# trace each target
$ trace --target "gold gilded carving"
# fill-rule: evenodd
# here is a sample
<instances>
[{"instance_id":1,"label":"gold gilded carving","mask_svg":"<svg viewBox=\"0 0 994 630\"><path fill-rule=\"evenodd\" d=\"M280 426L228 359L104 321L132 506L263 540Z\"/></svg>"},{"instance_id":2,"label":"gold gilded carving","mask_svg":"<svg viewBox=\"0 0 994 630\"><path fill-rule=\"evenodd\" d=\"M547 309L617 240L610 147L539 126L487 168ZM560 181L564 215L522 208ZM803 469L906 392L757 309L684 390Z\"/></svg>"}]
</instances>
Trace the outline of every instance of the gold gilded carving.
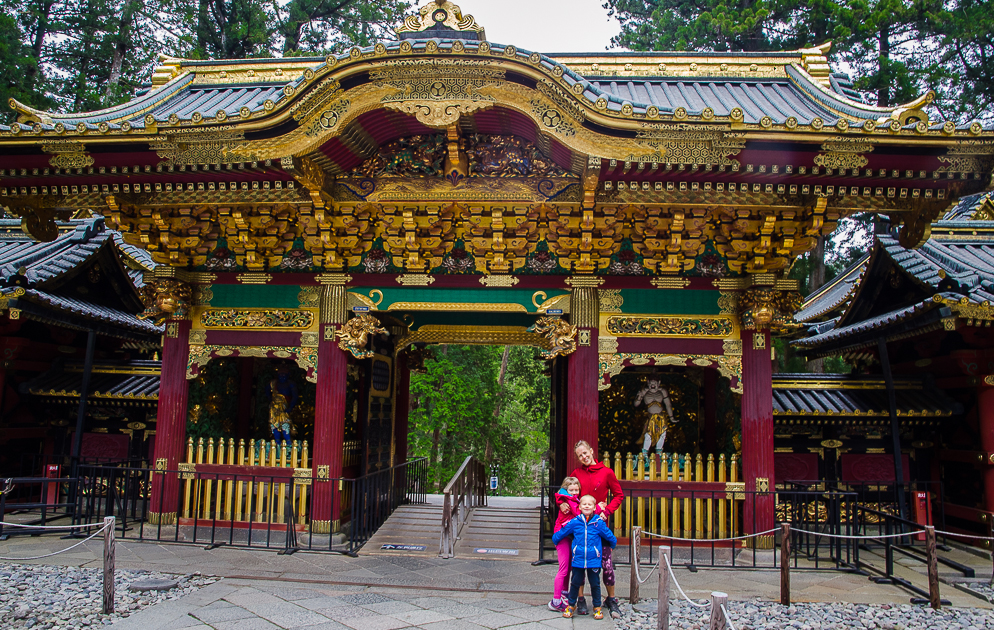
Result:
<instances>
[{"instance_id":1,"label":"gold gilded carving","mask_svg":"<svg viewBox=\"0 0 994 630\"><path fill-rule=\"evenodd\" d=\"M186 375L186 380L195 379L200 368L208 363L214 357L230 357L234 356L288 359L293 359L301 369L305 370L307 374L305 378L310 382L317 382L318 357L317 348L303 347L256 346L190 345Z\"/></svg>"},{"instance_id":2,"label":"gold gilded carving","mask_svg":"<svg viewBox=\"0 0 994 630\"><path fill-rule=\"evenodd\" d=\"M251 271L261 271L267 267L278 268L283 261L283 254L292 247L294 232L290 227L298 220L298 212L296 206L257 206L246 208L219 208L218 220L238 264L243 264ZM244 276L261 278L262 274L244 274Z\"/></svg>"},{"instance_id":3,"label":"gold gilded carving","mask_svg":"<svg viewBox=\"0 0 994 630\"><path fill-rule=\"evenodd\" d=\"M4 198L0 207L5 207L10 214L21 219L21 227L24 232L41 242L52 242L58 238L59 232L56 221L65 221L70 219L72 213L70 209L62 209L54 207L57 199L53 196L31 197L21 199Z\"/></svg>"},{"instance_id":4,"label":"gold gilded carving","mask_svg":"<svg viewBox=\"0 0 994 630\"><path fill-rule=\"evenodd\" d=\"M536 291L532 297L532 303L536 308L538 313L543 314L556 309L561 310L564 315L570 313L570 307L571 295L567 293L549 298L544 291Z\"/></svg>"},{"instance_id":5,"label":"gold gilded carving","mask_svg":"<svg viewBox=\"0 0 994 630\"><path fill-rule=\"evenodd\" d=\"M92 166L95 162L94 158L87 153L83 144L78 142L70 141L57 141L44 143L41 148L44 153L54 154L49 161L49 165L58 169L78 169Z\"/></svg>"},{"instance_id":6,"label":"gold gilded carving","mask_svg":"<svg viewBox=\"0 0 994 630\"><path fill-rule=\"evenodd\" d=\"M312 311L291 309L211 309L203 312L200 318L202 325L209 328L275 329L307 329L314 323L314 315Z\"/></svg>"},{"instance_id":7,"label":"gold gilded carving","mask_svg":"<svg viewBox=\"0 0 994 630\"><path fill-rule=\"evenodd\" d=\"M622 371L626 361L631 365L680 366L696 365L701 367L716 366L720 375L730 379L732 383L732 391L739 394L743 392L741 356L703 355L677 355L634 353L625 353L609 354L605 353L599 355L599 372L601 376L598 389L602 391L610 388L610 379Z\"/></svg>"},{"instance_id":8,"label":"gold gilded carving","mask_svg":"<svg viewBox=\"0 0 994 630\"><path fill-rule=\"evenodd\" d=\"M690 285L690 279L685 278L661 277L659 278L654 278L649 282L655 287L661 289L683 289Z\"/></svg>"},{"instance_id":9,"label":"gold gilded carving","mask_svg":"<svg viewBox=\"0 0 994 630\"><path fill-rule=\"evenodd\" d=\"M213 292L210 285L194 285L192 291L191 305L198 306L209 306L211 301L213 298Z\"/></svg>"},{"instance_id":10,"label":"gold gilded carving","mask_svg":"<svg viewBox=\"0 0 994 630\"><path fill-rule=\"evenodd\" d=\"M312 468L294 468L292 477L293 479L294 485L312 485Z\"/></svg>"},{"instance_id":11,"label":"gold gilded carving","mask_svg":"<svg viewBox=\"0 0 994 630\"><path fill-rule=\"evenodd\" d=\"M447 0L435 0L420 8L418 15L407 17L403 25L396 29L396 33L419 32L443 26L456 31L472 31L478 34L480 41L485 40L485 31L483 27L477 24L473 16L468 14L463 16L460 7Z\"/></svg>"},{"instance_id":12,"label":"gold gilded carving","mask_svg":"<svg viewBox=\"0 0 994 630\"><path fill-rule=\"evenodd\" d=\"M586 168L582 177L583 195L583 209L593 209L596 202L596 198L600 177L601 166L602 162L600 158L593 156L589 156Z\"/></svg>"},{"instance_id":13,"label":"gold gilded carving","mask_svg":"<svg viewBox=\"0 0 994 630\"><path fill-rule=\"evenodd\" d=\"M619 336L645 336L649 337L668 336L727 336L733 332L733 324L728 318L636 317L626 317L612 316L607 319L607 329L609 333Z\"/></svg>"},{"instance_id":14,"label":"gold gilded carving","mask_svg":"<svg viewBox=\"0 0 994 630\"><path fill-rule=\"evenodd\" d=\"M601 312L610 313L621 313L624 300L619 289L599 289L599 307Z\"/></svg>"},{"instance_id":15,"label":"gold gilded carving","mask_svg":"<svg viewBox=\"0 0 994 630\"><path fill-rule=\"evenodd\" d=\"M974 211L970 217L970 220L977 221L994 221L994 201L989 197L984 199L982 204Z\"/></svg>"},{"instance_id":16,"label":"gold gilded carving","mask_svg":"<svg viewBox=\"0 0 994 630\"><path fill-rule=\"evenodd\" d=\"M549 349L542 352L541 356L545 359L553 359L558 356L566 356L573 353L577 346L577 326L557 317L542 317L537 320L535 324L528 328L528 332L543 334L549 342Z\"/></svg>"},{"instance_id":17,"label":"gold gilded carving","mask_svg":"<svg viewBox=\"0 0 994 630\"><path fill-rule=\"evenodd\" d=\"M945 156L939 156L939 160L946 164L935 170L939 172L968 173L989 173L994 163L994 141L988 140L968 140L949 147Z\"/></svg>"},{"instance_id":18,"label":"gold gilded carving","mask_svg":"<svg viewBox=\"0 0 994 630\"><path fill-rule=\"evenodd\" d=\"M326 184L326 175L322 167L309 157L297 158L288 157L281 160L284 169L291 173L294 177L308 192L315 207L319 209L323 209L332 202L331 195L328 191Z\"/></svg>"},{"instance_id":19,"label":"gold gilded carving","mask_svg":"<svg viewBox=\"0 0 994 630\"><path fill-rule=\"evenodd\" d=\"M301 339L300 343L301 347L319 347L319 334L311 332L305 332L301 334Z\"/></svg>"},{"instance_id":20,"label":"gold gilded carving","mask_svg":"<svg viewBox=\"0 0 994 630\"><path fill-rule=\"evenodd\" d=\"M179 337L179 327L178 323L171 322L166 325L165 330L165 337L174 339ZM12 319L17 319L16 317Z\"/></svg>"},{"instance_id":21,"label":"gold gilded carving","mask_svg":"<svg viewBox=\"0 0 994 630\"><path fill-rule=\"evenodd\" d=\"M414 115L419 122L430 128L443 129L458 122L461 116L491 107L493 103L486 101L440 101L434 102L412 101L406 101L397 103L389 102L384 104L387 108Z\"/></svg>"},{"instance_id":22,"label":"gold gilded carving","mask_svg":"<svg viewBox=\"0 0 994 630\"><path fill-rule=\"evenodd\" d=\"M322 482L328 482L330 479L330 465L318 465L316 473L316 477L317 481Z\"/></svg>"},{"instance_id":23,"label":"gold gilded carving","mask_svg":"<svg viewBox=\"0 0 994 630\"><path fill-rule=\"evenodd\" d=\"M322 286L321 293L319 317L322 324L333 324L340 325L346 323L348 316L348 300L344 284L330 284ZM330 328L325 331L327 335Z\"/></svg>"},{"instance_id":24,"label":"gold gilded carving","mask_svg":"<svg viewBox=\"0 0 994 630\"><path fill-rule=\"evenodd\" d=\"M803 303L803 299L797 291L779 291L771 289L750 289L741 296L740 301L742 327L747 330L755 330L760 331L769 329L775 332L786 332L797 328L801 325L794 320L794 315Z\"/></svg>"},{"instance_id":25,"label":"gold gilded carving","mask_svg":"<svg viewBox=\"0 0 994 630\"><path fill-rule=\"evenodd\" d=\"M379 319L367 314L363 314L352 318L336 333L339 339L339 347L344 351L348 352L358 359L370 358L374 353L370 350L365 350L368 340L368 336L372 334L387 335L388 331L380 325Z\"/></svg>"},{"instance_id":26,"label":"gold gilded carving","mask_svg":"<svg viewBox=\"0 0 994 630\"><path fill-rule=\"evenodd\" d=\"M347 309L352 312L355 307L364 307L370 310L376 310L383 299L383 292L377 289L374 289L369 292L369 297L353 292L348 292L346 297L347 299Z\"/></svg>"},{"instance_id":27,"label":"gold gilded carving","mask_svg":"<svg viewBox=\"0 0 994 630\"><path fill-rule=\"evenodd\" d=\"M994 375L986 375L984 379L984 384L990 386L994 386Z\"/></svg>"},{"instance_id":28,"label":"gold gilded carving","mask_svg":"<svg viewBox=\"0 0 994 630\"><path fill-rule=\"evenodd\" d=\"M415 343L479 344L488 345L524 345L545 348L549 347L549 341L540 334L529 332L523 327L473 326L447 326L425 325L409 333L397 341L398 350Z\"/></svg>"},{"instance_id":29,"label":"gold gilded carving","mask_svg":"<svg viewBox=\"0 0 994 630\"><path fill-rule=\"evenodd\" d=\"M605 335L600 335L598 338L598 354L613 354L618 352L618 341L616 337Z\"/></svg>"},{"instance_id":30,"label":"gold gilded carving","mask_svg":"<svg viewBox=\"0 0 994 630\"><path fill-rule=\"evenodd\" d=\"M591 344L592 335L591 330L587 329L579 329L578 332L578 345L584 347L589 347Z\"/></svg>"},{"instance_id":31,"label":"gold gilded carving","mask_svg":"<svg viewBox=\"0 0 994 630\"><path fill-rule=\"evenodd\" d=\"M488 288L503 287L508 288L518 284L519 281L517 277L508 275L487 275L480 278L480 283Z\"/></svg>"},{"instance_id":32,"label":"gold gilded carving","mask_svg":"<svg viewBox=\"0 0 994 630\"><path fill-rule=\"evenodd\" d=\"M206 330L201 330L191 329L189 332L189 344L194 345L204 345L206 342Z\"/></svg>"},{"instance_id":33,"label":"gold gilded carving","mask_svg":"<svg viewBox=\"0 0 994 630\"><path fill-rule=\"evenodd\" d=\"M300 307L320 307L321 288L316 286L303 286L297 296Z\"/></svg>"},{"instance_id":34,"label":"gold gilded carving","mask_svg":"<svg viewBox=\"0 0 994 630\"><path fill-rule=\"evenodd\" d=\"M236 279L240 284L255 285L264 285L269 283L273 277L271 274L263 273L244 273L236 275Z\"/></svg>"},{"instance_id":35,"label":"gold gilded carving","mask_svg":"<svg viewBox=\"0 0 994 630\"><path fill-rule=\"evenodd\" d=\"M567 119L560 111L542 99L535 99L530 102L531 107L531 111L538 119L547 131L553 132L561 136L569 137L577 135L577 130L574 124Z\"/></svg>"},{"instance_id":36,"label":"gold gilded carving","mask_svg":"<svg viewBox=\"0 0 994 630\"><path fill-rule=\"evenodd\" d=\"M740 163L731 157L737 155L745 146L744 134L732 131L727 127L717 129L713 126L684 123L643 123L643 129L637 133L637 142L653 151L653 153L641 155L632 154L628 160L638 162L654 162L674 164L708 164L722 166L731 166Z\"/></svg>"},{"instance_id":37,"label":"gold gilded carving","mask_svg":"<svg viewBox=\"0 0 994 630\"><path fill-rule=\"evenodd\" d=\"M862 154L874 151L874 146L865 140L857 138L847 138L838 136L822 144L820 149L824 152L814 158L814 164L831 169L848 169L861 168L868 163L868 159Z\"/></svg>"},{"instance_id":38,"label":"gold gilded carving","mask_svg":"<svg viewBox=\"0 0 994 630\"><path fill-rule=\"evenodd\" d=\"M146 309L137 317L141 319L150 320L160 326L169 317L180 319L186 318L191 296L191 288L188 284L174 280L166 279L147 280L141 291L141 297Z\"/></svg>"},{"instance_id":39,"label":"gold gilded carving","mask_svg":"<svg viewBox=\"0 0 994 630\"><path fill-rule=\"evenodd\" d=\"M172 132L165 138L149 146L163 160L162 164L183 165L218 164L233 161L247 161L241 156L236 160L228 153L232 144L244 141L244 133L231 131L227 132L195 132L179 134Z\"/></svg>"},{"instance_id":40,"label":"gold gilded carving","mask_svg":"<svg viewBox=\"0 0 994 630\"><path fill-rule=\"evenodd\" d=\"M565 281L566 284L574 288L578 288L591 287L595 288L600 286L605 282L604 278L593 276L570 276Z\"/></svg>"},{"instance_id":41,"label":"gold gilded carving","mask_svg":"<svg viewBox=\"0 0 994 630\"><path fill-rule=\"evenodd\" d=\"M753 340L752 347L753 350L765 350L767 347L767 339L765 331L757 330L753 336Z\"/></svg>"},{"instance_id":42,"label":"gold gilded carving","mask_svg":"<svg viewBox=\"0 0 994 630\"><path fill-rule=\"evenodd\" d=\"M177 466L179 473L179 479L184 480L188 480L195 479L196 475L196 464L194 463L179 462Z\"/></svg>"},{"instance_id":43,"label":"gold gilded carving","mask_svg":"<svg viewBox=\"0 0 994 630\"><path fill-rule=\"evenodd\" d=\"M396 278L398 284L405 286L428 286L436 281L433 276L425 274L404 274Z\"/></svg>"},{"instance_id":44,"label":"gold gilded carving","mask_svg":"<svg viewBox=\"0 0 994 630\"><path fill-rule=\"evenodd\" d=\"M352 279L352 277L346 274L324 273L326 274L319 274L314 278L320 283L326 285L334 285L339 284L344 285L349 283Z\"/></svg>"},{"instance_id":45,"label":"gold gilded carving","mask_svg":"<svg viewBox=\"0 0 994 630\"><path fill-rule=\"evenodd\" d=\"M743 351L742 340L737 340L727 339L723 341L723 354L727 356L741 356Z\"/></svg>"},{"instance_id":46,"label":"gold gilded carving","mask_svg":"<svg viewBox=\"0 0 994 630\"><path fill-rule=\"evenodd\" d=\"M526 306L515 303L452 303L444 302L440 303L426 302L395 302L389 305L388 311L437 311L441 310L462 311L499 312L527 312Z\"/></svg>"},{"instance_id":47,"label":"gold gilded carving","mask_svg":"<svg viewBox=\"0 0 994 630\"><path fill-rule=\"evenodd\" d=\"M597 288L580 286L581 287L574 287L571 291L570 310L572 323L581 328L597 328L599 324L599 316L600 310L598 302L598 292Z\"/></svg>"},{"instance_id":48,"label":"gold gilded carving","mask_svg":"<svg viewBox=\"0 0 994 630\"><path fill-rule=\"evenodd\" d=\"M719 314L724 315L733 315L739 313L739 298L737 293L721 291L717 302L719 309Z\"/></svg>"}]
</instances>

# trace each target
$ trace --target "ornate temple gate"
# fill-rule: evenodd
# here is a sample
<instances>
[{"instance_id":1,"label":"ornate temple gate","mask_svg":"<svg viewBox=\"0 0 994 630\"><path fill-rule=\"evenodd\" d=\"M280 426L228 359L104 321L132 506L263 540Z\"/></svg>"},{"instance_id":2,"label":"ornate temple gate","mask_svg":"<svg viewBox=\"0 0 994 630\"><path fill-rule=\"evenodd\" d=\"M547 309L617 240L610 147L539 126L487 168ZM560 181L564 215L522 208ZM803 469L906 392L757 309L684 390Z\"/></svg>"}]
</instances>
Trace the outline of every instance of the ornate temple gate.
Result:
<instances>
[{"instance_id":1,"label":"ornate temple gate","mask_svg":"<svg viewBox=\"0 0 994 630\"><path fill-rule=\"evenodd\" d=\"M363 419L355 475L406 460L408 366L424 343L515 343L542 346L554 361L556 474L572 469L572 443L616 440L606 451L638 451L637 440L605 434L606 409L641 424L645 407L603 399L625 380L662 379L685 396L683 411L694 408L685 379L698 382L699 418L717 418L714 400L735 398L719 445L717 424L699 423L702 438L685 449L692 454L740 456L743 491L760 495L744 508L743 527L765 532L774 523L771 334L791 328L799 299L796 283L783 277L789 266L852 212L888 213L903 243L915 247L928 233L932 220L958 196L980 189L991 175L994 133L976 124L961 127L929 118L930 94L898 108L863 105L827 64L828 47L764 54L603 54L546 56L486 41L482 28L449 1L426 4L398 33L399 39L324 57L210 63L165 59L147 95L111 110L71 116L36 111L15 102L19 122L0 128L0 200L37 238L50 238L52 222L77 207L103 213L128 242L147 249L160 266L147 277L148 316L165 322L152 504L178 506L189 413L189 382L211 358L245 356L293 362L314 385L309 524L315 533L339 529L342 511L331 482L347 474L346 417ZM153 519L170 524L178 515L166 506Z\"/></svg>"}]
</instances>

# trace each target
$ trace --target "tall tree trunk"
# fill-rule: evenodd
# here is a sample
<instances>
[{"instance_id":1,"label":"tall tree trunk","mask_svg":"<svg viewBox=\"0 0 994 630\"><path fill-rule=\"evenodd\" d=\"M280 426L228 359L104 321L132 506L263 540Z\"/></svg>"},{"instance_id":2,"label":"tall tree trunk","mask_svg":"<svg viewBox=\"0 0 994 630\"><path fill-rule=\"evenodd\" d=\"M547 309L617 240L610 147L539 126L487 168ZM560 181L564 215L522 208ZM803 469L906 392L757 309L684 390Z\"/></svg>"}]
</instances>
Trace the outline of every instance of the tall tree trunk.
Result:
<instances>
[{"instance_id":1,"label":"tall tree trunk","mask_svg":"<svg viewBox=\"0 0 994 630\"><path fill-rule=\"evenodd\" d=\"M493 414L494 426L499 418L503 396L504 384L509 358L510 346L505 346L504 348L498 380L497 398ZM485 443L484 458L483 462L485 466L489 466L493 457L493 448L489 435Z\"/></svg>"},{"instance_id":2,"label":"tall tree trunk","mask_svg":"<svg viewBox=\"0 0 994 630\"><path fill-rule=\"evenodd\" d=\"M443 425L436 425L433 431L431 453L429 462L431 466L435 467L436 472L435 479L435 494L439 493L441 486L441 474L442 470L441 463L443 456L441 445ZM439 381L437 388L440 393L444 382L444 376ZM441 345L443 355L447 355L447 345Z\"/></svg>"},{"instance_id":3,"label":"tall tree trunk","mask_svg":"<svg viewBox=\"0 0 994 630\"><path fill-rule=\"evenodd\" d=\"M878 61L878 79L880 82L878 89L878 101L877 105L881 107L888 107L890 103L889 92L889 74L889 63L888 66L888 76L883 76L883 65L890 61L890 57L891 47L889 37L890 26L886 25L880 29L878 36L878 57L880 61Z\"/></svg>"},{"instance_id":4,"label":"tall tree trunk","mask_svg":"<svg viewBox=\"0 0 994 630\"><path fill-rule=\"evenodd\" d=\"M813 292L825 284L826 269L825 264L825 236L819 236L817 240L817 244L811 255L811 260L812 264L808 286L809 292Z\"/></svg>"},{"instance_id":5,"label":"tall tree trunk","mask_svg":"<svg viewBox=\"0 0 994 630\"><path fill-rule=\"evenodd\" d=\"M104 105L110 105L120 82L124 59L130 48L130 32L138 4L137 0L127 0L123 8L118 30L116 35L117 41L114 51L107 87L104 94Z\"/></svg>"},{"instance_id":6,"label":"tall tree trunk","mask_svg":"<svg viewBox=\"0 0 994 630\"><path fill-rule=\"evenodd\" d=\"M36 27L32 49L35 63L29 66L26 70L26 90L31 91L35 90L41 63L45 40L48 34L49 20L51 10L54 0L42 0L38 5L38 22Z\"/></svg>"}]
</instances>

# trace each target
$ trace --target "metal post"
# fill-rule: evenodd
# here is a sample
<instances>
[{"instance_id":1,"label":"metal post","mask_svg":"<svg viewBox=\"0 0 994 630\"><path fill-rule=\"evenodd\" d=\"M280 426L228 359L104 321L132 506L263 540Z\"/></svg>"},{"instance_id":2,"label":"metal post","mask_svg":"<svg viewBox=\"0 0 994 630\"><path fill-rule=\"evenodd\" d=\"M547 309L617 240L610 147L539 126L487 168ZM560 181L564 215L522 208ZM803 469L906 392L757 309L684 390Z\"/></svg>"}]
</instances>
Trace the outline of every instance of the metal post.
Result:
<instances>
[{"instance_id":1,"label":"metal post","mask_svg":"<svg viewBox=\"0 0 994 630\"><path fill-rule=\"evenodd\" d=\"M781 528L781 587L780 592L781 604L785 606L790 606L790 568L791 544L790 523L782 523Z\"/></svg>"},{"instance_id":2,"label":"metal post","mask_svg":"<svg viewBox=\"0 0 994 630\"><path fill-rule=\"evenodd\" d=\"M657 630L669 630L669 572L668 565L669 561L668 554L663 553L660 559L658 572L659 576L657 614Z\"/></svg>"},{"instance_id":3,"label":"metal post","mask_svg":"<svg viewBox=\"0 0 994 630\"><path fill-rule=\"evenodd\" d=\"M709 626L709 630L726 630L727 626L724 614L722 607L727 603L728 597L727 593L717 592L711 592L711 614Z\"/></svg>"},{"instance_id":4,"label":"metal post","mask_svg":"<svg viewBox=\"0 0 994 630\"><path fill-rule=\"evenodd\" d=\"M640 561L640 548L641 528L637 526L633 526L631 531L630 548L630 604L635 605L639 600L639 591L638 568Z\"/></svg>"},{"instance_id":5,"label":"metal post","mask_svg":"<svg viewBox=\"0 0 994 630\"><path fill-rule=\"evenodd\" d=\"M926 526L926 549L930 606L937 611L941 608L941 601L939 587L939 580L937 567L936 546L936 538L934 526Z\"/></svg>"},{"instance_id":6,"label":"metal post","mask_svg":"<svg viewBox=\"0 0 994 630\"><path fill-rule=\"evenodd\" d=\"M114 582L115 574L115 516L107 516L104 520L104 536L103 571L103 593L102 610L103 614L111 614L115 612L115 586Z\"/></svg>"}]
</instances>

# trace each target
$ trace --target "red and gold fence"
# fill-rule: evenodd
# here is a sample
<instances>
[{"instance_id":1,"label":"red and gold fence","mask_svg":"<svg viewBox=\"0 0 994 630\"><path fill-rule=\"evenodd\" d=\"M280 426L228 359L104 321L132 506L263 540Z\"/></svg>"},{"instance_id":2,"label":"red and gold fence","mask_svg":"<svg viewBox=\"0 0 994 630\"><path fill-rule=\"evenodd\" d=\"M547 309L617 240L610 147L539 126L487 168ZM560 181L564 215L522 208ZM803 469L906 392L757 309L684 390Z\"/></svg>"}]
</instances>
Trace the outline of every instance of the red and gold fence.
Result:
<instances>
[{"instance_id":1,"label":"red and gold fence","mask_svg":"<svg viewBox=\"0 0 994 630\"><path fill-rule=\"evenodd\" d=\"M647 459L642 454L622 453L604 453L604 463L613 469L626 495L625 503L613 516L612 528L617 536L627 536L633 526L639 526L645 531L655 532L669 536L692 539L708 539L734 537L741 534L741 509L744 499L744 484L738 480L738 457L734 453L729 460L726 456L678 454L649 455Z\"/></svg>"},{"instance_id":2,"label":"red and gold fence","mask_svg":"<svg viewBox=\"0 0 994 630\"><path fill-rule=\"evenodd\" d=\"M286 524L287 502L291 501L297 525L306 525L308 516L306 512L308 489L312 479L307 442L278 443L274 440L239 440L237 447L234 439L227 439L199 438L196 445L191 437L187 446L186 462L179 465L183 489L181 520L210 520L272 524Z\"/></svg>"}]
</instances>

